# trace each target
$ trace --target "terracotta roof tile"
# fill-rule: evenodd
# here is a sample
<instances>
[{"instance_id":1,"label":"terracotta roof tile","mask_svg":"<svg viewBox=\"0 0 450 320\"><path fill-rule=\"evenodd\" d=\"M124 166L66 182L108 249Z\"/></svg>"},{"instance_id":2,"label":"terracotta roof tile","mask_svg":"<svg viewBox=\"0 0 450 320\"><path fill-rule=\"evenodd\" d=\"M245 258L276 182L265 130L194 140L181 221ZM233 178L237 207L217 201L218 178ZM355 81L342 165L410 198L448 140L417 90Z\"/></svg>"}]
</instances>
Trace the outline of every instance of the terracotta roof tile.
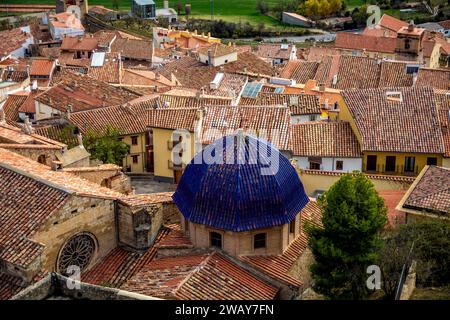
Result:
<instances>
[{"instance_id":1,"label":"terracotta roof tile","mask_svg":"<svg viewBox=\"0 0 450 320\"><path fill-rule=\"evenodd\" d=\"M40 102L63 112L67 112L68 105L72 105L72 112L75 112L103 107L122 104L137 98L137 95L119 88L110 85L102 81L97 80L83 74L66 71L59 81L55 86L40 94L35 99Z\"/></svg>"},{"instance_id":2,"label":"terracotta roof tile","mask_svg":"<svg viewBox=\"0 0 450 320\"><path fill-rule=\"evenodd\" d=\"M96 49L98 45L98 41L96 38L86 37L64 37L61 46L61 50L64 51L68 51L72 52L77 51L86 51L91 52Z\"/></svg>"},{"instance_id":3,"label":"terracotta roof tile","mask_svg":"<svg viewBox=\"0 0 450 320\"><path fill-rule=\"evenodd\" d=\"M261 92L257 98L250 98L244 97L240 99L240 105L245 106L253 106L258 105L262 106L267 105L287 105L292 115L315 114L321 114L321 109L320 104L318 96L309 94L287 94L267 93Z\"/></svg>"},{"instance_id":4,"label":"terracotta roof tile","mask_svg":"<svg viewBox=\"0 0 450 320\"><path fill-rule=\"evenodd\" d=\"M208 54L211 49L211 53L212 57L220 57L222 56L231 54L237 51L236 49L231 46L229 46L219 43L214 43L209 46L205 47L202 47L197 50L199 54L208 55Z\"/></svg>"},{"instance_id":5,"label":"terracotta roof tile","mask_svg":"<svg viewBox=\"0 0 450 320\"><path fill-rule=\"evenodd\" d=\"M30 74L31 77L36 76L46 76L50 77L55 66L55 61L52 59L33 59L31 63Z\"/></svg>"},{"instance_id":6,"label":"terracotta roof tile","mask_svg":"<svg viewBox=\"0 0 450 320\"><path fill-rule=\"evenodd\" d=\"M441 167L431 166L423 170L426 170L418 182L413 188L403 205L404 208L409 208L421 211L423 210L435 213L438 212L449 214L450 212L450 169Z\"/></svg>"},{"instance_id":7,"label":"terracotta roof tile","mask_svg":"<svg viewBox=\"0 0 450 320\"><path fill-rule=\"evenodd\" d=\"M153 46L151 41L125 38L116 38L112 44L111 51L113 52L120 53L123 58L135 59L140 60L147 60L151 61L152 55Z\"/></svg>"},{"instance_id":8,"label":"terracotta roof tile","mask_svg":"<svg viewBox=\"0 0 450 320\"><path fill-rule=\"evenodd\" d=\"M25 32L20 28L15 28L15 29L0 31L0 58L7 56L22 46L31 35Z\"/></svg>"},{"instance_id":9,"label":"terracotta roof tile","mask_svg":"<svg viewBox=\"0 0 450 320\"><path fill-rule=\"evenodd\" d=\"M183 256L164 257L153 261L127 282L122 288L131 291L164 298L174 298L187 300L263 300L275 298L278 289L253 275L223 255L217 252L211 253L200 253Z\"/></svg>"},{"instance_id":10,"label":"terracotta roof tile","mask_svg":"<svg viewBox=\"0 0 450 320\"><path fill-rule=\"evenodd\" d=\"M348 32L338 32L336 35L335 46L338 48L354 50L365 50L375 52L394 53L397 45L397 39L392 37L384 37L370 36L359 34L352 33Z\"/></svg>"},{"instance_id":11,"label":"terracotta roof tile","mask_svg":"<svg viewBox=\"0 0 450 320\"><path fill-rule=\"evenodd\" d=\"M403 27L407 27L408 23L396 18L386 14L383 14L378 24L378 25L382 27L396 32L398 31Z\"/></svg>"},{"instance_id":12,"label":"terracotta roof tile","mask_svg":"<svg viewBox=\"0 0 450 320\"><path fill-rule=\"evenodd\" d=\"M450 70L439 69L420 68L418 73L416 82L414 86L430 86L437 89L450 90Z\"/></svg>"},{"instance_id":13,"label":"terracotta roof tile","mask_svg":"<svg viewBox=\"0 0 450 320\"><path fill-rule=\"evenodd\" d=\"M440 129L435 97L432 89L428 87L422 88L399 88L379 89L349 90L342 93L345 102L355 122L362 140L362 151L429 153L444 154L444 150L442 134ZM387 96L391 92L398 93L391 99ZM399 94L402 100L397 100Z\"/></svg>"},{"instance_id":14,"label":"terracotta roof tile","mask_svg":"<svg viewBox=\"0 0 450 320\"><path fill-rule=\"evenodd\" d=\"M293 154L299 156L337 157L362 157L359 143L348 122L309 122L292 125L291 130L291 144Z\"/></svg>"},{"instance_id":15,"label":"terracotta roof tile","mask_svg":"<svg viewBox=\"0 0 450 320\"><path fill-rule=\"evenodd\" d=\"M151 98L146 102L133 104L129 103L124 105L113 106L72 113L70 117L70 122L79 128L82 133L84 134L90 130L102 134L109 124L121 132L121 134L125 135L129 134L142 133L147 130L147 126L146 111L151 103L156 101L155 98Z\"/></svg>"}]
</instances>

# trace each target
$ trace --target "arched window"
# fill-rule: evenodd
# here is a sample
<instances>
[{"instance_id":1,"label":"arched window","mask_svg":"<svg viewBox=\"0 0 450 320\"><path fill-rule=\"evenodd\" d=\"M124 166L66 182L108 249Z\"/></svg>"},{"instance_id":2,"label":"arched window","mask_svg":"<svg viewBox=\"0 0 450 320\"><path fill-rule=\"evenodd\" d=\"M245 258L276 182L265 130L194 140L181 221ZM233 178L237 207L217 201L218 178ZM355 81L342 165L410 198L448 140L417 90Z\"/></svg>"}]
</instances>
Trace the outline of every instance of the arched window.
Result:
<instances>
[{"instance_id":1,"label":"arched window","mask_svg":"<svg viewBox=\"0 0 450 320\"><path fill-rule=\"evenodd\" d=\"M74 266L78 267L82 271L86 269L90 264L95 253L96 249L97 242L93 235L86 233L81 233L72 237L65 243L60 251L57 264L57 269L61 274L66 275L69 267Z\"/></svg>"},{"instance_id":2,"label":"arched window","mask_svg":"<svg viewBox=\"0 0 450 320\"><path fill-rule=\"evenodd\" d=\"M214 232L210 232L210 244L213 248L214 247L222 248L222 235L220 233Z\"/></svg>"},{"instance_id":3,"label":"arched window","mask_svg":"<svg viewBox=\"0 0 450 320\"><path fill-rule=\"evenodd\" d=\"M262 248L266 248L266 233L259 233L254 236L254 249Z\"/></svg>"},{"instance_id":4,"label":"arched window","mask_svg":"<svg viewBox=\"0 0 450 320\"><path fill-rule=\"evenodd\" d=\"M46 164L46 155L40 155L37 160L38 163L42 164Z\"/></svg>"}]
</instances>

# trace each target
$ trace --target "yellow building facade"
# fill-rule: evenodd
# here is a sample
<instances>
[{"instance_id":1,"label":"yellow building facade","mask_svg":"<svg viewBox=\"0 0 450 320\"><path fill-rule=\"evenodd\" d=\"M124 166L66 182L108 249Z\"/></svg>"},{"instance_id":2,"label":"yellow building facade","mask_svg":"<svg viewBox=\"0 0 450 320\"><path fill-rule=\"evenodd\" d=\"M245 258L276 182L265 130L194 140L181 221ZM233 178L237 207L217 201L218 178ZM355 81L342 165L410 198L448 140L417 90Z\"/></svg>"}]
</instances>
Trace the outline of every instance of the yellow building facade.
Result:
<instances>
[{"instance_id":1,"label":"yellow building facade","mask_svg":"<svg viewBox=\"0 0 450 320\"><path fill-rule=\"evenodd\" d=\"M178 183L186 164L189 163L195 154L195 141L193 133L187 131L182 134L180 134L175 130L163 128L152 128L154 160L154 175L156 180L164 182ZM181 160L181 165L177 161L178 156Z\"/></svg>"},{"instance_id":2,"label":"yellow building facade","mask_svg":"<svg viewBox=\"0 0 450 320\"><path fill-rule=\"evenodd\" d=\"M130 146L130 151L128 155L123 159L123 168L125 172L139 173L148 172L147 168L146 159L146 133L140 133L138 134L126 135L121 137L123 142Z\"/></svg>"}]
</instances>

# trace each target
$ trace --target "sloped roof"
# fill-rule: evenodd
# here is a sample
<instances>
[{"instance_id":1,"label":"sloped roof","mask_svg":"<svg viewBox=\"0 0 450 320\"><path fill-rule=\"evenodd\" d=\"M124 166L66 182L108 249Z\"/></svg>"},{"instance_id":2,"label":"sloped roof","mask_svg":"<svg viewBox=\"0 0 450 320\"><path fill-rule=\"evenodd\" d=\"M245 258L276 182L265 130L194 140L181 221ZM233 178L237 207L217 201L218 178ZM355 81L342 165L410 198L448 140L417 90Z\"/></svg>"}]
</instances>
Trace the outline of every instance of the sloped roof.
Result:
<instances>
[{"instance_id":1,"label":"sloped roof","mask_svg":"<svg viewBox=\"0 0 450 320\"><path fill-rule=\"evenodd\" d=\"M347 32L339 32L336 34L335 47L344 49L363 50L371 51L375 52L394 53L397 45L397 39L392 37L386 37L370 36L366 35Z\"/></svg>"},{"instance_id":2,"label":"sloped roof","mask_svg":"<svg viewBox=\"0 0 450 320\"><path fill-rule=\"evenodd\" d=\"M321 114L321 108L319 98L318 96L310 94L287 94L269 93L261 92L257 98L242 97L239 104L243 106L253 106L258 105L262 106L277 105L282 105L286 104L289 108L291 115L314 114Z\"/></svg>"},{"instance_id":3,"label":"sloped roof","mask_svg":"<svg viewBox=\"0 0 450 320\"><path fill-rule=\"evenodd\" d=\"M30 76L51 76L51 74L55 65L55 61L52 59L33 59L31 63L30 74Z\"/></svg>"},{"instance_id":4,"label":"sloped roof","mask_svg":"<svg viewBox=\"0 0 450 320\"><path fill-rule=\"evenodd\" d=\"M239 133L221 138L209 145L196 155L187 166L176 191L173 196L174 201L186 220L216 228L238 232L270 227L288 223L293 220L309 200L304 191L298 175L287 158L271 145L263 140L247 135L240 135ZM223 164L216 162L209 164L205 160L211 153L213 149L220 153ZM230 150L240 150L231 153Z\"/></svg>"},{"instance_id":5,"label":"sloped roof","mask_svg":"<svg viewBox=\"0 0 450 320\"><path fill-rule=\"evenodd\" d=\"M137 98L137 95L95 79L87 75L66 71L61 76L60 81L54 86L37 96L35 100L52 107L63 112L67 112L68 106L72 105L72 112L75 112L103 107L122 104Z\"/></svg>"},{"instance_id":6,"label":"sloped roof","mask_svg":"<svg viewBox=\"0 0 450 320\"><path fill-rule=\"evenodd\" d=\"M423 169L425 171L418 179L417 183L412 185L412 189L404 202L402 207L422 211L422 210L434 213L439 212L449 214L450 212L450 169L448 168L434 166L430 166Z\"/></svg>"},{"instance_id":7,"label":"sloped roof","mask_svg":"<svg viewBox=\"0 0 450 320\"><path fill-rule=\"evenodd\" d=\"M237 50L231 46L229 46L219 43L214 43L209 46L199 48L198 51L199 54L208 55L210 50L211 52L211 56L214 58L219 57L237 52Z\"/></svg>"},{"instance_id":8,"label":"sloped roof","mask_svg":"<svg viewBox=\"0 0 450 320\"><path fill-rule=\"evenodd\" d=\"M338 157L362 157L359 143L348 122L327 122L319 121L317 122L309 122L292 125L291 130L291 141L292 151L294 155L299 156Z\"/></svg>"},{"instance_id":9,"label":"sloped roof","mask_svg":"<svg viewBox=\"0 0 450 320\"><path fill-rule=\"evenodd\" d=\"M153 260L151 264L145 267L125 284L122 288L133 292L165 298L174 298L187 300L273 300L278 292L277 288L258 278L219 252L204 252L185 255L164 257Z\"/></svg>"},{"instance_id":10,"label":"sloped roof","mask_svg":"<svg viewBox=\"0 0 450 320\"><path fill-rule=\"evenodd\" d=\"M439 124L438 114L433 90L429 87L421 88L395 88L348 90L342 92L344 100L355 122L362 140L362 151L429 153L444 154L443 139ZM387 92L396 92L401 94L403 101L392 101L387 98Z\"/></svg>"},{"instance_id":11,"label":"sloped roof","mask_svg":"<svg viewBox=\"0 0 450 320\"><path fill-rule=\"evenodd\" d=\"M11 163L5 160L5 156L10 156L14 165L16 161L25 161L26 158L17 155L4 149L0 149L0 179L2 182L0 185L0 219L2 222L0 225L0 247L4 249L0 251L0 258L14 264L26 267L42 253L43 247L42 245L29 239L36 230L59 208L65 203L69 195L68 193L50 186L28 176L24 173L16 171L16 169L11 167Z\"/></svg>"},{"instance_id":12,"label":"sloped roof","mask_svg":"<svg viewBox=\"0 0 450 320\"><path fill-rule=\"evenodd\" d=\"M382 27L396 32L398 31L403 27L407 27L408 23L396 18L386 14L383 14L378 24L378 25Z\"/></svg>"},{"instance_id":13,"label":"sloped roof","mask_svg":"<svg viewBox=\"0 0 450 320\"><path fill-rule=\"evenodd\" d=\"M97 133L102 133L110 125L124 135L146 132L147 128L146 110L148 109L148 105L139 103L129 103L124 105L113 106L72 113L70 117L70 122L79 128L82 133L84 134L90 130ZM148 104L152 101L155 101L155 98L149 100Z\"/></svg>"},{"instance_id":14,"label":"sloped roof","mask_svg":"<svg viewBox=\"0 0 450 320\"><path fill-rule=\"evenodd\" d=\"M441 69L420 68L418 73L416 82L414 86L430 86L437 89L450 90L450 70Z\"/></svg>"}]
</instances>

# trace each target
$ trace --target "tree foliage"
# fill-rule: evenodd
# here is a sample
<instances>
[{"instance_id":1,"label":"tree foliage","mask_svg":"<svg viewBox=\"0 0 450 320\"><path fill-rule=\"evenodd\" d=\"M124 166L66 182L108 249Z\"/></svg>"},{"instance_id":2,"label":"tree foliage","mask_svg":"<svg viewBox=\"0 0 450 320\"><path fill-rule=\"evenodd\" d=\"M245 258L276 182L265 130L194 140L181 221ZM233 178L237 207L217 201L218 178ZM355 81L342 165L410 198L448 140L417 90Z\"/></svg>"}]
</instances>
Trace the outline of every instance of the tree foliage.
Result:
<instances>
[{"instance_id":1,"label":"tree foliage","mask_svg":"<svg viewBox=\"0 0 450 320\"><path fill-rule=\"evenodd\" d=\"M343 175L331 188L318 199L318 203L322 211L322 216L323 229L310 226L306 228L309 235L309 244L316 261L311 265L311 271L314 282L313 287L315 291L332 299L364 299L367 295L366 280L368 276L366 272L367 267L375 262L381 242L379 235L387 220L386 211L383 200L377 193L371 181L362 173Z\"/></svg>"},{"instance_id":2,"label":"tree foliage","mask_svg":"<svg viewBox=\"0 0 450 320\"><path fill-rule=\"evenodd\" d=\"M257 11L261 13L262 14L267 14L269 11L269 7L267 2L263 0L257 0L256 7Z\"/></svg>"},{"instance_id":3,"label":"tree foliage","mask_svg":"<svg viewBox=\"0 0 450 320\"><path fill-rule=\"evenodd\" d=\"M112 126L108 125L102 133L98 133L91 130L87 132L83 140L83 143L87 151L91 154L91 158L99 160L105 163L110 163L120 165L122 165L122 161L125 156L129 153L130 146L123 142L120 138L120 132Z\"/></svg>"},{"instance_id":4,"label":"tree foliage","mask_svg":"<svg viewBox=\"0 0 450 320\"><path fill-rule=\"evenodd\" d=\"M299 12L304 15L310 17L326 17L338 13L342 10L343 6L342 0L307 0L299 6Z\"/></svg>"},{"instance_id":5,"label":"tree foliage","mask_svg":"<svg viewBox=\"0 0 450 320\"><path fill-rule=\"evenodd\" d=\"M383 290L384 290L387 298L393 298L393 292L398 282L403 264L405 261L411 247L411 244L414 240L414 247L411 258L417 261L417 266L416 270L417 278L417 284L423 286L442 286L450 284L450 222L441 218L439 219L431 219L401 226L400 228L386 238L384 246L379 255L379 263L382 273Z\"/></svg>"}]
</instances>

